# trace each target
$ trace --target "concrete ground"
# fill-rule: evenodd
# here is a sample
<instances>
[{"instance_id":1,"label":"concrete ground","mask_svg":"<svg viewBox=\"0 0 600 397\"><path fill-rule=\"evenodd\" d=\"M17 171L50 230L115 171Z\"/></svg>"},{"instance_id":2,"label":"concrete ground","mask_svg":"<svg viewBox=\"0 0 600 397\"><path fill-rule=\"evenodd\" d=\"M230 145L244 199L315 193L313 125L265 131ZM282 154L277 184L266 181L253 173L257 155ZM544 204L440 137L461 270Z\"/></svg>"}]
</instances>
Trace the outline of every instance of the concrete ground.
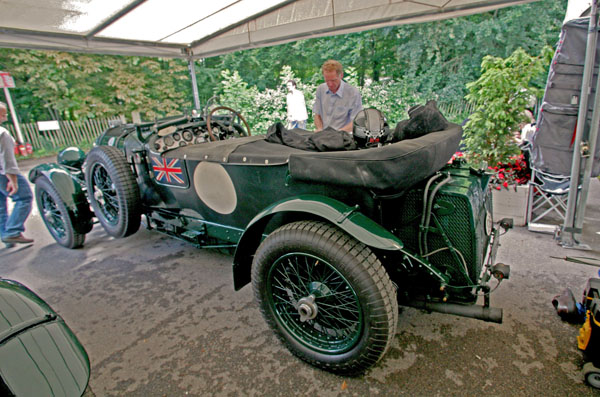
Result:
<instances>
[{"instance_id":1,"label":"concrete ground","mask_svg":"<svg viewBox=\"0 0 600 397\"><path fill-rule=\"evenodd\" d=\"M582 382L582 356L576 345L578 327L561 321L551 304L552 298L569 286L579 300L588 278L598 276L598 268L552 257L600 257L600 183L594 179L587 209L584 241L594 247L593 251L568 250L560 247L550 235L532 233L523 228L514 228L503 237L497 260L512 265L511 279L502 283L492 296L492 305L504 308L504 324L492 324L472 319L402 308L393 345L382 361L365 375L357 378L340 377L311 367L292 356L277 340L261 317L250 287L234 292L232 284L231 257L220 252L197 249L190 245L144 229L126 239L110 239L98 224L89 235L83 249L69 250L55 244L35 209L27 224L27 234L36 240L34 245L0 250L0 275L23 282L45 299L61 314L86 347L93 367L89 386L96 396L278 396L305 395L334 396L474 396L484 394L499 396L594 396L600 393ZM23 171L27 171L35 162L22 162Z\"/></svg>"}]
</instances>

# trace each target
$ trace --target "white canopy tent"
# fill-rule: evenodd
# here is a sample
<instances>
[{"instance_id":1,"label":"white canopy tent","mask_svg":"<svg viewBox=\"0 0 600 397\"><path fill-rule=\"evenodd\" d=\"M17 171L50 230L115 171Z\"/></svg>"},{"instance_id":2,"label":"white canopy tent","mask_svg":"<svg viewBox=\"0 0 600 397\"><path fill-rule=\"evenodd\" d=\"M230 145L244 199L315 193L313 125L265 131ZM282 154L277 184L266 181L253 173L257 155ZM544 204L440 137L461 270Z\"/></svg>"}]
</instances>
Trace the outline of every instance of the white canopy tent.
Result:
<instances>
[{"instance_id":1,"label":"white canopy tent","mask_svg":"<svg viewBox=\"0 0 600 397\"><path fill-rule=\"evenodd\" d=\"M306 38L353 32L386 26L444 19L488 11L498 8L530 2L534 0L227 0L213 1L199 0L0 0L0 47L147 56L189 58L204 58L238 50L278 44Z\"/></svg>"},{"instance_id":2,"label":"white canopy tent","mask_svg":"<svg viewBox=\"0 0 600 397\"><path fill-rule=\"evenodd\" d=\"M299 39L347 33L386 26L436 20L484 12L503 7L531 2L536 0L223 0L211 2L203 0L0 0L0 47L67 51L106 54L183 58L188 60L191 75L195 109L200 108L193 60L240 50L285 43Z\"/></svg>"}]
</instances>

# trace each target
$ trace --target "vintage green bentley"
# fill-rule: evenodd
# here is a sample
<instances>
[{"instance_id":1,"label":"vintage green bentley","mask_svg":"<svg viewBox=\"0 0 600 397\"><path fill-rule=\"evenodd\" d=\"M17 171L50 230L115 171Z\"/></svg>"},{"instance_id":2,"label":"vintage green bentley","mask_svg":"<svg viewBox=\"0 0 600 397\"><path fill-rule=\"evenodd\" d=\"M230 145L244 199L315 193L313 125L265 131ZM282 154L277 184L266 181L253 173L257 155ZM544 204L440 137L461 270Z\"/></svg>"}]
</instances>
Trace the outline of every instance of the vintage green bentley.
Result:
<instances>
[{"instance_id":1,"label":"vintage green bentley","mask_svg":"<svg viewBox=\"0 0 600 397\"><path fill-rule=\"evenodd\" d=\"M37 204L49 231L58 243L69 248L80 248L96 220L113 237L126 237L138 231L143 216L145 226L204 248L234 248L233 279L236 291L251 283L265 321L295 355L315 366L340 374L360 374L380 360L389 348L396 332L398 304L501 323L502 310L490 306L490 291L509 275L509 266L494 263L500 232L512 225L510 220L493 221L489 176L458 161L449 162L458 147L462 133L461 126L448 123L447 128L415 138L355 150L311 151L269 141L264 135L252 135L242 115L230 108L218 107L204 114L175 117L149 123L117 125L105 131L87 155L75 147L60 152L57 163L39 165L28 174L35 185Z\"/></svg>"}]
</instances>

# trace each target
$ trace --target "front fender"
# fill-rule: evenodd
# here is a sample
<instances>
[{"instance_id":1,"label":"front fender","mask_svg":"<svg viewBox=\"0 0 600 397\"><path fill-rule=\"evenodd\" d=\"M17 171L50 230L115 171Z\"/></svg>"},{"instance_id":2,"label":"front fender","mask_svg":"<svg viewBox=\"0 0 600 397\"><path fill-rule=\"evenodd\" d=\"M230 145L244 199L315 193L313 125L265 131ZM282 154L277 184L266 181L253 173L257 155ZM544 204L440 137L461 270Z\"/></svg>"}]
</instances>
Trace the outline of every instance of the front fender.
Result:
<instances>
[{"instance_id":1,"label":"front fender","mask_svg":"<svg viewBox=\"0 0 600 397\"><path fill-rule=\"evenodd\" d=\"M45 177L50 181L56 190L68 211L71 222L76 232L82 234L88 233L92 229L93 225L92 219L93 215L90 209L82 183L68 168L58 164L52 163L38 165L29 172L28 178L33 184L39 177Z\"/></svg>"},{"instance_id":2,"label":"front fender","mask_svg":"<svg viewBox=\"0 0 600 397\"><path fill-rule=\"evenodd\" d=\"M234 287L237 291L250 282L252 258L262 239L264 231L274 215L287 213L293 215L294 220L310 217L323 219L338 227L356 239L369 247L381 250L398 251L403 248L402 242L390 232L360 212L358 206L351 207L337 200L328 197L317 195L301 195L295 197L282 200L271 205L254 217L247 226L238 243L235 254L233 266L234 280ZM278 227L287 222L281 222L270 226Z\"/></svg>"}]
</instances>

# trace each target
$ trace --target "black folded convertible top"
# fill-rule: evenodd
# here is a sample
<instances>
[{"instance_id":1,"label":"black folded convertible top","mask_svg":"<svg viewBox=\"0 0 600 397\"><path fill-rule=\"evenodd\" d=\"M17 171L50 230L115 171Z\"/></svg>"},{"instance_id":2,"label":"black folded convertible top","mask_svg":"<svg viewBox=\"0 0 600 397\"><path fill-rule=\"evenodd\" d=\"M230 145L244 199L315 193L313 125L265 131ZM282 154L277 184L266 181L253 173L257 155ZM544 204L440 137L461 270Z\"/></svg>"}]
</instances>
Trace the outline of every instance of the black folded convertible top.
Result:
<instances>
[{"instance_id":1,"label":"black folded convertible top","mask_svg":"<svg viewBox=\"0 0 600 397\"><path fill-rule=\"evenodd\" d=\"M444 166L458 149L462 134L462 128L455 124L450 124L448 129L431 133L415 139L409 139L377 148L351 151L329 152L304 152L291 154L289 158L289 170L292 178L300 180L360 187L377 190L398 190L407 188L433 174Z\"/></svg>"},{"instance_id":2,"label":"black folded convertible top","mask_svg":"<svg viewBox=\"0 0 600 397\"><path fill-rule=\"evenodd\" d=\"M407 188L433 174L444 166L458 149L462 134L462 127L450 123L447 129L435 132L413 139L409 139L379 147L357 150L329 152L314 152L302 150L283 145L267 142L261 136L243 137L230 140L206 143L183 147L163 153L164 157L252 166L274 166L288 164L290 177L295 180L356 187L382 191L387 190L399 190Z\"/></svg>"}]
</instances>

